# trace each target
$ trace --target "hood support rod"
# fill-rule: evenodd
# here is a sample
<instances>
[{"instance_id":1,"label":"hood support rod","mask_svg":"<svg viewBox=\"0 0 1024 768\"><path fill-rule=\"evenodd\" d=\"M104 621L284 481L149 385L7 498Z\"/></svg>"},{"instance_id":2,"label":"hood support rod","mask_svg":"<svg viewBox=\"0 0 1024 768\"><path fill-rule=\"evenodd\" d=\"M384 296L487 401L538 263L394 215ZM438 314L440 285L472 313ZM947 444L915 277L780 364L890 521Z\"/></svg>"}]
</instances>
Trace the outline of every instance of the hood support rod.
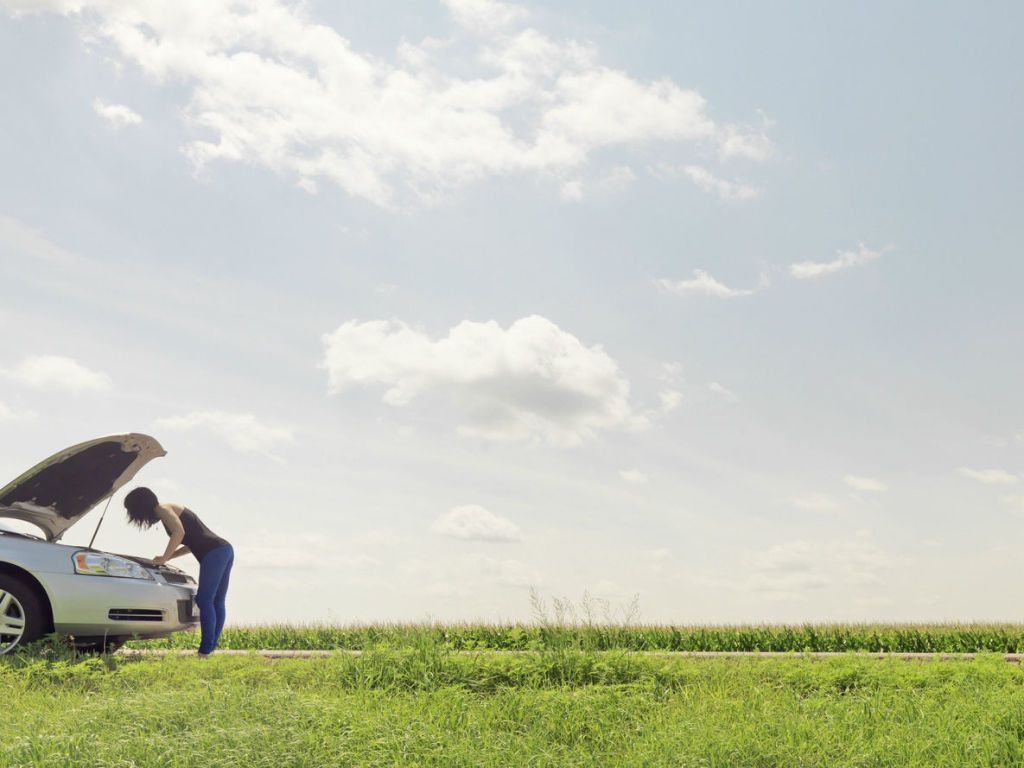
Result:
<instances>
[{"instance_id":1,"label":"hood support rod","mask_svg":"<svg viewBox=\"0 0 1024 768\"><path fill-rule=\"evenodd\" d=\"M88 548L92 550L96 536L105 516L111 500L114 494L112 492L107 498L103 511L92 536L89 543Z\"/></svg>"}]
</instances>

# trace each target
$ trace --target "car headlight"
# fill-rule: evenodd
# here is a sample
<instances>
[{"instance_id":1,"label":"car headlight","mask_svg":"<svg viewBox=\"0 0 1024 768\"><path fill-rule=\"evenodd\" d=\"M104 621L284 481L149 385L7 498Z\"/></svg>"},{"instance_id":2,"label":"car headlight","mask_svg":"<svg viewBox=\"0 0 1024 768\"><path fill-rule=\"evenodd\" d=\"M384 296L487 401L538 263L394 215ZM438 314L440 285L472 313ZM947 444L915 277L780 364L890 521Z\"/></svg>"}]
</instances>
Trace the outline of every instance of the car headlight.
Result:
<instances>
[{"instance_id":1,"label":"car headlight","mask_svg":"<svg viewBox=\"0 0 1024 768\"><path fill-rule=\"evenodd\" d=\"M137 563L127 559L112 555L95 552L78 552L73 555L74 571L80 574L154 580L153 575Z\"/></svg>"}]
</instances>

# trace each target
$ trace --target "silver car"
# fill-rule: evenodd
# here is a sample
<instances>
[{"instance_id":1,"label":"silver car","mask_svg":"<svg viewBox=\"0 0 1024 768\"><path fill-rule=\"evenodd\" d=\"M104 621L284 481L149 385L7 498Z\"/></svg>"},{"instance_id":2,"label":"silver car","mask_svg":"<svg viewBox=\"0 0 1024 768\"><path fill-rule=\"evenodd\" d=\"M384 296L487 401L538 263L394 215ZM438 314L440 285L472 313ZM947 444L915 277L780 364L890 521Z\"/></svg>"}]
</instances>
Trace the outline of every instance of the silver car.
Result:
<instances>
[{"instance_id":1,"label":"silver car","mask_svg":"<svg viewBox=\"0 0 1024 768\"><path fill-rule=\"evenodd\" d=\"M189 575L171 565L156 565L148 559L59 544L60 537L99 503L106 501L148 462L167 453L154 438L140 434L129 434L101 438L76 445L48 458L0 490L0 517L27 521L40 529L41 536L4 530L0 525L0 655L53 631L73 636L76 646L88 649L114 649L133 636L144 638L167 636L176 631L193 628L199 621L195 603L196 583Z\"/></svg>"}]
</instances>

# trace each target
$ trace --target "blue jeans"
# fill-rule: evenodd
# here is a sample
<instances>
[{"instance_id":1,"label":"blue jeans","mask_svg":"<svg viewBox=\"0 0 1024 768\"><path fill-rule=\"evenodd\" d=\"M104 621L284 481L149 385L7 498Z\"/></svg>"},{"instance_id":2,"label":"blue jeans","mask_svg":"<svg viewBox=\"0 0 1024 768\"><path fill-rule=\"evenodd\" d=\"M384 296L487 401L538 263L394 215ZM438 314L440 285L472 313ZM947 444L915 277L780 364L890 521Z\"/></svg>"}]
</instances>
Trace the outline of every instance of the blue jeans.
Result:
<instances>
[{"instance_id":1,"label":"blue jeans","mask_svg":"<svg viewBox=\"0 0 1024 768\"><path fill-rule=\"evenodd\" d=\"M216 647L224 625L226 616L225 601L234 554L231 544L226 544L209 551L200 562L200 570L196 602L200 612L201 640L199 652L209 654Z\"/></svg>"}]
</instances>

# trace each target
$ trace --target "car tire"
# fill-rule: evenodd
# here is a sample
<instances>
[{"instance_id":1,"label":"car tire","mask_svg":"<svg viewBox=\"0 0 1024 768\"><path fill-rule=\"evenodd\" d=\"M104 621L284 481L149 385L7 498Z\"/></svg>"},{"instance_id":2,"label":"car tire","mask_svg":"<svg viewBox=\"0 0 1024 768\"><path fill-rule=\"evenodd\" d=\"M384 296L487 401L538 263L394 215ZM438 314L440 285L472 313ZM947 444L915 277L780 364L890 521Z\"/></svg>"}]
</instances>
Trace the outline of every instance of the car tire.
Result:
<instances>
[{"instance_id":1,"label":"car tire","mask_svg":"<svg viewBox=\"0 0 1024 768\"><path fill-rule=\"evenodd\" d=\"M3 597L6 593L13 599L6 601L7 605L4 610L4 616L0 616L0 625L5 617L20 618L23 622L23 630L21 636L12 644L10 635L0 636L0 655L41 638L46 630L46 611L34 590L19 579L11 576L0 574L0 602L4 602Z\"/></svg>"}]
</instances>

